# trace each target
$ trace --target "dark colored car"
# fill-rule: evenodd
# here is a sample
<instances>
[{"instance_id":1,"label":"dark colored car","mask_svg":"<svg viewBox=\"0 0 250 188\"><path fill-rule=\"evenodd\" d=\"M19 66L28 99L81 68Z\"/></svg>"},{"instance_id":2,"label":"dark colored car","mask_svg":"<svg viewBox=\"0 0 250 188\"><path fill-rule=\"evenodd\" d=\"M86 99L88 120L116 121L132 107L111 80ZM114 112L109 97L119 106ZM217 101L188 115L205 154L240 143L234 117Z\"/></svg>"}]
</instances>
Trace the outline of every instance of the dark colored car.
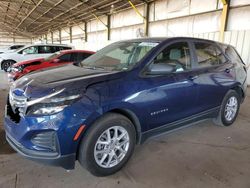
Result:
<instances>
[{"instance_id":1,"label":"dark colored car","mask_svg":"<svg viewBox=\"0 0 250 188\"><path fill-rule=\"evenodd\" d=\"M175 129L188 124L211 118L217 125L228 126L234 122L238 114L240 105L244 101L246 90L246 69L244 64L234 48L228 45L206 40L187 38L149 38L117 42L108 46L81 62L80 66L68 65L57 68L30 74L17 80L10 90L8 101L6 106L5 127L7 140L12 147L27 158L38 161L63 167L67 169L73 169L76 159L93 174L99 176L109 175L116 172L123 167L132 154L136 144L141 143L151 136Z\"/></svg>"},{"instance_id":2,"label":"dark colored car","mask_svg":"<svg viewBox=\"0 0 250 188\"><path fill-rule=\"evenodd\" d=\"M17 63L16 63L12 66L11 70L8 74L9 79L10 81L14 81L19 78L31 72L41 69L52 67L59 66L71 63L78 63L85 59L95 53L91 51L81 50L64 50L55 53L50 56L46 58L44 58L34 59Z\"/></svg>"}]
</instances>

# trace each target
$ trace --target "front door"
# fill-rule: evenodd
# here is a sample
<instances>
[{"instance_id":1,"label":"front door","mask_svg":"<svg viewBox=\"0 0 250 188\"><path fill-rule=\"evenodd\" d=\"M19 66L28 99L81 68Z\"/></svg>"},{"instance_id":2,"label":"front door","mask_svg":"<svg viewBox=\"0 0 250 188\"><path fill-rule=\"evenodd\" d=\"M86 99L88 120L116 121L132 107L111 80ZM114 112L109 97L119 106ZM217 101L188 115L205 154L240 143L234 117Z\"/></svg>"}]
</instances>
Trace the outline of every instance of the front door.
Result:
<instances>
[{"instance_id":1,"label":"front door","mask_svg":"<svg viewBox=\"0 0 250 188\"><path fill-rule=\"evenodd\" d=\"M145 91L144 95L146 98L148 108L147 108L148 117L147 121L150 129L157 128L172 122L186 118L197 113L196 106L197 108L198 89L195 78L195 75L192 74L191 65L192 57L191 59L189 44L186 42L177 42L169 45L157 55L152 63L157 64L168 64L174 67L173 71L170 73L156 76L146 75L144 79L150 87Z\"/></svg>"}]
</instances>

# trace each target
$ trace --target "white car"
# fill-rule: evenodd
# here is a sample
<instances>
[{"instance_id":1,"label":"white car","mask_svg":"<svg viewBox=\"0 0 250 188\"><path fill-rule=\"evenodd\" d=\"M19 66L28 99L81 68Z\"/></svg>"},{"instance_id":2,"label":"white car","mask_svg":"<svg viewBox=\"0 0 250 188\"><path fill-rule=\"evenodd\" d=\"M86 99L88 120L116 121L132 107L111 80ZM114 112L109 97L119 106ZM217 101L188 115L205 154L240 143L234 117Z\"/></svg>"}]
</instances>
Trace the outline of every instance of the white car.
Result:
<instances>
[{"instance_id":1,"label":"white car","mask_svg":"<svg viewBox=\"0 0 250 188\"><path fill-rule=\"evenodd\" d=\"M56 44L36 44L34 45L28 45L22 48L12 52L0 54L0 61L1 69L3 69L6 73L12 65L19 62L33 59L40 58L45 58L49 56L58 51L65 50L69 50L73 48L71 46Z\"/></svg>"},{"instance_id":2,"label":"white car","mask_svg":"<svg viewBox=\"0 0 250 188\"><path fill-rule=\"evenodd\" d=\"M11 45L7 47L3 48L0 48L0 54L5 53L12 52L21 48L25 46L26 45L16 44L15 45Z\"/></svg>"}]
</instances>

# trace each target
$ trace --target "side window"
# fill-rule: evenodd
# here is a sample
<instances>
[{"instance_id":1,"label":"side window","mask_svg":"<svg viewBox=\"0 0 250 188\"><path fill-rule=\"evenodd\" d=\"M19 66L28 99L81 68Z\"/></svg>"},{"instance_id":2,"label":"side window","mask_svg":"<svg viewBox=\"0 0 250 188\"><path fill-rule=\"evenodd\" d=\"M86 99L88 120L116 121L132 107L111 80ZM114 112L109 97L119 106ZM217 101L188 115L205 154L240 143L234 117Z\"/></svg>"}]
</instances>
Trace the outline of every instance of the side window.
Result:
<instances>
[{"instance_id":1,"label":"side window","mask_svg":"<svg viewBox=\"0 0 250 188\"><path fill-rule=\"evenodd\" d=\"M23 50L22 53L23 54L38 54L38 46L32 46L30 47L29 47Z\"/></svg>"},{"instance_id":2,"label":"side window","mask_svg":"<svg viewBox=\"0 0 250 188\"><path fill-rule=\"evenodd\" d=\"M57 46L56 47L57 51L67 50L71 50L72 48L71 47Z\"/></svg>"},{"instance_id":3,"label":"side window","mask_svg":"<svg viewBox=\"0 0 250 188\"><path fill-rule=\"evenodd\" d=\"M13 46L12 46L8 49L13 50L15 50L20 48L24 46L19 45L15 45Z\"/></svg>"},{"instance_id":4,"label":"side window","mask_svg":"<svg viewBox=\"0 0 250 188\"><path fill-rule=\"evenodd\" d=\"M218 47L213 44L208 43L198 42L199 43L195 43L196 53L198 61L199 68L200 67L208 67L221 64L226 62L226 59L222 52Z\"/></svg>"},{"instance_id":5,"label":"side window","mask_svg":"<svg viewBox=\"0 0 250 188\"><path fill-rule=\"evenodd\" d=\"M54 53L60 51L62 51L64 49L60 46L51 46L51 48L53 52Z\"/></svg>"},{"instance_id":6,"label":"side window","mask_svg":"<svg viewBox=\"0 0 250 188\"><path fill-rule=\"evenodd\" d=\"M227 56L232 62L232 63L236 63L241 64L243 63L240 57L237 52L232 46L228 46L224 45L223 47L224 51Z\"/></svg>"},{"instance_id":7,"label":"side window","mask_svg":"<svg viewBox=\"0 0 250 188\"><path fill-rule=\"evenodd\" d=\"M78 57L78 53L71 53L71 56L70 61L75 62L76 62Z\"/></svg>"},{"instance_id":8,"label":"side window","mask_svg":"<svg viewBox=\"0 0 250 188\"><path fill-rule=\"evenodd\" d=\"M55 46L50 46L51 48L51 52L54 53L60 50Z\"/></svg>"},{"instance_id":9,"label":"side window","mask_svg":"<svg viewBox=\"0 0 250 188\"><path fill-rule=\"evenodd\" d=\"M93 54L83 53L78 53L78 56L77 61L79 62L87 58Z\"/></svg>"},{"instance_id":10,"label":"side window","mask_svg":"<svg viewBox=\"0 0 250 188\"><path fill-rule=\"evenodd\" d=\"M174 72L179 72L187 70L191 68L190 52L189 50L188 43L184 42L179 42L171 45L166 48L155 58L154 62L155 64L162 63L167 64L174 67Z\"/></svg>"},{"instance_id":11,"label":"side window","mask_svg":"<svg viewBox=\"0 0 250 188\"><path fill-rule=\"evenodd\" d=\"M39 46L38 48L39 54L42 54L53 53L51 47L52 46Z\"/></svg>"},{"instance_id":12,"label":"side window","mask_svg":"<svg viewBox=\"0 0 250 188\"><path fill-rule=\"evenodd\" d=\"M71 60L71 54L65 54L61 56L57 59L60 59L61 62L70 62Z\"/></svg>"},{"instance_id":13,"label":"side window","mask_svg":"<svg viewBox=\"0 0 250 188\"><path fill-rule=\"evenodd\" d=\"M219 64L222 64L227 62L227 60L222 51L221 49L220 51L220 49L216 47L217 59L218 57Z\"/></svg>"},{"instance_id":14,"label":"side window","mask_svg":"<svg viewBox=\"0 0 250 188\"><path fill-rule=\"evenodd\" d=\"M63 50L71 50L73 48L69 47L62 47Z\"/></svg>"}]
</instances>

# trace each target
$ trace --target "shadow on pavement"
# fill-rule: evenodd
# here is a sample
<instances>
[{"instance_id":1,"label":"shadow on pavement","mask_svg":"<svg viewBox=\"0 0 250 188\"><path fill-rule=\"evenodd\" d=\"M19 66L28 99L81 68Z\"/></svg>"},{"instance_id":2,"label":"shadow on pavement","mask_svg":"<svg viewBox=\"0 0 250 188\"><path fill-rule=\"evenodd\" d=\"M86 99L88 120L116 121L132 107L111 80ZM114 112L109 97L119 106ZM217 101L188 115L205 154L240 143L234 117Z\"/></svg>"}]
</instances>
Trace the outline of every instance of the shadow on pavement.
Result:
<instances>
[{"instance_id":1,"label":"shadow on pavement","mask_svg":"<svg viewBox=\"0 0 250 188\"><path fill-rule=\"evenodd\" d=\"M2 129L0 129L0 155L7 154L11 154L16 152L9 146L9 145L5 138L5 131Z\"/></svg>"}]
</instances>

